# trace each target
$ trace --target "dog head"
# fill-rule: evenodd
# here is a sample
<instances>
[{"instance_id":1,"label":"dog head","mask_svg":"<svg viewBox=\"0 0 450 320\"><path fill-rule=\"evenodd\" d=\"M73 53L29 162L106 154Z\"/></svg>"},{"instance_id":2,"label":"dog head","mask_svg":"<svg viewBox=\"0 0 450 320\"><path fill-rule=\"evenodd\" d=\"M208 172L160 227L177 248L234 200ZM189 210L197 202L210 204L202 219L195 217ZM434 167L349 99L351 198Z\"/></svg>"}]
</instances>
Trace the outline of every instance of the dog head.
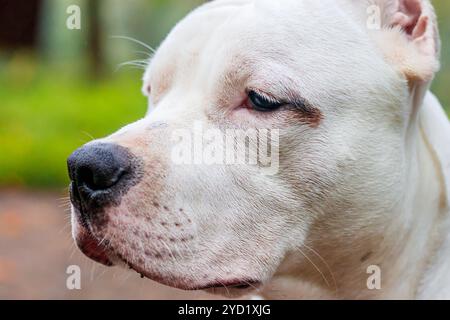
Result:
<instances>
[{"instance_id":1,"label":"dog head","mask_svg":"<svg viewBox=\"0 0 450 320\"><path fill-rule=\"evenodd\" d=\"M338 247L339 242L376 232L382 217L391 213L404 186L405 141L417 110L409 109L411 96L430 81L438 65L438 39L433 11L427 0L334 1L285 0L281 1L221 0L208 3L194 11L176 26L154 55L144 75L144 93L148 96L149 112L144 118L103 139L91 142L75 152L68 160L71 179L73 234L81 250L95 260L105 264L126 264L143 275L167 285L188 290L215 288L223 293L235 294L247 291L266 283L295 259L298 264L308 259L304 252L321 244Z\"/></svg>"}]
</instances>

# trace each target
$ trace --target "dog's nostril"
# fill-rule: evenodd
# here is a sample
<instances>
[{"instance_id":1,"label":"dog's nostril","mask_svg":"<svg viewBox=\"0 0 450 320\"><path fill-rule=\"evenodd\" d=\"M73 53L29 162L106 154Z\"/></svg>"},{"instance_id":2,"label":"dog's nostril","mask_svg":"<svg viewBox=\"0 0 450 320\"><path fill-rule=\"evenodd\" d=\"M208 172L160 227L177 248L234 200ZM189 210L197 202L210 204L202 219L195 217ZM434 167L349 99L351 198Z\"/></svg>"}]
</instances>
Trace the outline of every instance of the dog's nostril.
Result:
<instances>
[{"instance_id":1,"label":"dog's nostril","mask_svg":"<svg viewBox=\"0 0 450 320\"><path fill-rule=\"evenodd\" d=\"M125 173L125 170L122 168L116 168L115 171L106 172L102 171L98 171L94 168L86 167L81 167L78 172L78 180L80 184L84 185L90 189L94 191L101 190L105 190L110 188L116 184L122 177Z\"/></svg>"},{"instance_id":2,"label":"dog's nostril","mask_svg":"<svg viewBox=\"0 0 450 320\"><path fill-rule=\"evenodd\" d=\"M81 167L83 168L80 168L77 175L78 177L78 181L79 181L86 185L91 189L95 190L94 183L93 173L90 168L86 167Z\"/></svg>"}]
</instances>

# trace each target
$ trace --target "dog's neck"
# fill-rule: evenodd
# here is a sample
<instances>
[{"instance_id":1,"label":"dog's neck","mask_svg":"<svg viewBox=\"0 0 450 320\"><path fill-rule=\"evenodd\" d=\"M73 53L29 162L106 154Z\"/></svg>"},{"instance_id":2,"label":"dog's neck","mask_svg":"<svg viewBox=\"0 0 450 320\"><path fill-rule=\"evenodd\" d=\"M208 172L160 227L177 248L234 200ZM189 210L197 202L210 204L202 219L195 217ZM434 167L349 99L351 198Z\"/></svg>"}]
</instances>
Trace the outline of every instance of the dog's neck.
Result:
<instances>
[{"instance_id":1,"label":"dog's neck","mask_svg":"<svg viewBox=\"0 0 450 320\"><path fill-rule=\"evenodd\" d=\"M450 230L448 202L448 192L446 188L446 176L443 171L450 169L443 167L443 156L433 138L436 129L441 136L450 130L446 118L442 118L442 108L430 93L422 100L412 99L411 105L420 101L421 106L413 105L411 110L416 110L412 124L408 129L405 158L409 161L406 167L404 193L399 195L401 204L388 214L390 218L375 222L376 226L368 230L362 227L360 232L349 237L341 236L319 243L309 243L302 252L303 258L296 255L288 257L283 265L288 267L281 269L263 292L264 296L270 298L335 298L340 299L419 298L427 291L428 296L439 296L439 292L432 292L437 286L431 284L446 282L450 288L450 276L446 276L450 268L450 258L442 260L446 257L450 257L450 237L446 237ZM368 281L378 267L381 274L381 289L369 289ZM441 126L429 125L441 120Z\"/></svg>"}]
</instances>

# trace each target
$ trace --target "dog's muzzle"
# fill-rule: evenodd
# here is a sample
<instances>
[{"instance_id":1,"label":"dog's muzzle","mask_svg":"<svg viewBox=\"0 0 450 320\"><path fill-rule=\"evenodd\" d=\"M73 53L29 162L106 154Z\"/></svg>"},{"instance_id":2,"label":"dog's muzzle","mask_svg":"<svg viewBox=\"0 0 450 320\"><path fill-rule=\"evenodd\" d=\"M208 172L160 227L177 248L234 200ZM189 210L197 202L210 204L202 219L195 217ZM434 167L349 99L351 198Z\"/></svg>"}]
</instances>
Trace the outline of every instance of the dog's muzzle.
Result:
<instances>
[{"instance_id":1,"label":"dog's muzzle","mask_svg":"<svg viewBox=\"0 0 450 320\"><path fill-rule=\"evenodd\" d=\"M122 196L126 194L132 186L136 185L140 181L142 174L142 161L125 148L116 144L98 143L92 143L77 150L68 158L68 170L71 181L70 188L70 198L74 208L73 212L77 230L74 235L77 245L84 254L93 260L108 266L112 265L110 257L114 255L110 250L107 241L96 237L94 230L101 229L109 222L104 210L111 207L116 207L120 205Z\"/></svg>"}]
</instances>

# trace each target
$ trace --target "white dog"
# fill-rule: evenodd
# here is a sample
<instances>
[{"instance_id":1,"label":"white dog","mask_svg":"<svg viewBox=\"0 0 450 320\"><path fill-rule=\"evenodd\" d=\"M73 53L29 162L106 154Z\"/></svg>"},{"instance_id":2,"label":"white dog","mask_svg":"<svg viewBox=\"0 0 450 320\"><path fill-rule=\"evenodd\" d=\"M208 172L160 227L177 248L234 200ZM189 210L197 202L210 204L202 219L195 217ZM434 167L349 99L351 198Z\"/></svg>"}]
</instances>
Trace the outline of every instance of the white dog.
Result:
<instances>
[{"instance_id":1,"label":"white dog","mask_svg":"<svg viewBox=\"0 0 450 320\"><path fill-rule=\"evenodd\" d=\"M81 250L90 257L104 264L126 264L144 276L170 286L188 290L203 289L232 296L255 294L265 298L336 298L340 299L393 298L450 298L450 128L448 120L436 98L427 90L439 65L440 44L434 11L428 0L217 0L203 5L177 25L152 58L144 78L144 90L149 99L149 112L145 118L104 139L92 142L75 152L69 159L73 208L73 234ZM210 165L203 163L174 163L173 158L173 130L191 130L194 123L200 123L204 129L242 129L261 128L280 131L279 141L271 148L279 152L279 167L275 175L261 174L259 162L245 165Z\"/></svg>"}]
</instances>

